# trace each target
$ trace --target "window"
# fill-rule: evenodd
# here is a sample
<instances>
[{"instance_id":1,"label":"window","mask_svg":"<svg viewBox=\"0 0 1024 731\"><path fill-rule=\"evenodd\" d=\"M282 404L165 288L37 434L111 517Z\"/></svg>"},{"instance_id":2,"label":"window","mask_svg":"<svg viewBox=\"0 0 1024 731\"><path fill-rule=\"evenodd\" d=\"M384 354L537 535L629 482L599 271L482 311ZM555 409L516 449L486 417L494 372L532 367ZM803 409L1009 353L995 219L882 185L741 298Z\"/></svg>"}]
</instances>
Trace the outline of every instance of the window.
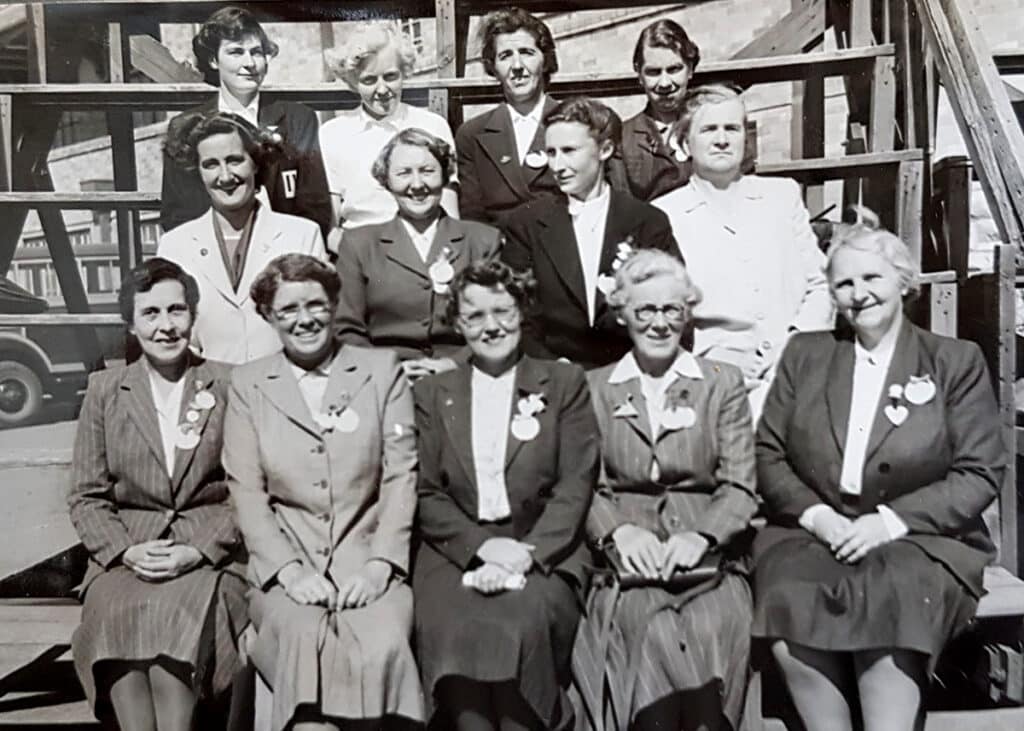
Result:
<instances>
[{"instance_id":1,"label":"window","mask_svg":"<svg viewBox=\"0 0 1024 731\"><path fill-rule=\"evenodd\" d=\"M157 244L160 234L160 226L158 222L154 221L152 222L142 222L140 225L140 239L143 244Z\"/></svg>"},{"instance_id":2,"label":"window","mask_svg":"<svg viewBox=\"0 0 1024 731\"><path fill-rule=\"evenodd\" d=\"M420 19L407 19L401 21L401 30L409 38L418 54L423 51L424 39L423 41L422 23Z\"/></svg>"}]
</instances>

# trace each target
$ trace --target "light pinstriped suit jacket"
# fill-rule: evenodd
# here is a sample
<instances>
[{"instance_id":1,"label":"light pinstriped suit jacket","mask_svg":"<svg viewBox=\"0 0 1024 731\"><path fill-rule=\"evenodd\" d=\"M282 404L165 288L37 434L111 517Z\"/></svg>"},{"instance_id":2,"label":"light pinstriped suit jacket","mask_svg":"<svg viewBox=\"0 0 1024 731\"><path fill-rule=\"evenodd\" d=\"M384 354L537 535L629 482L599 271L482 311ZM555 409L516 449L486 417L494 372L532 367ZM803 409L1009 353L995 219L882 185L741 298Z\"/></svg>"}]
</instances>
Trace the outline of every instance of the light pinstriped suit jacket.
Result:
<instances>
[{"instance_id":1,"label":"light pinstriped suit jacket","mask_svg":"<svg viewBox=\"0 0 1024 731\"><path fill-rule=\"evenodd\" d=\"M216 401L207 418L199 420L202 430L199 444L192 450L177 449L172 478L168 474L147 369L142 361L91 374L77 427L69 502L71 519L91 557L83 589L100 573L117 565L123 552L136 543L167 537L196 547L213 566L225 564L239 548L240 538L234 523L220 458L229 373L227 366L194 357L185 375L183 404L188 404L196 392L197 379L207 386Z\"/></svg>"}]
</instances>

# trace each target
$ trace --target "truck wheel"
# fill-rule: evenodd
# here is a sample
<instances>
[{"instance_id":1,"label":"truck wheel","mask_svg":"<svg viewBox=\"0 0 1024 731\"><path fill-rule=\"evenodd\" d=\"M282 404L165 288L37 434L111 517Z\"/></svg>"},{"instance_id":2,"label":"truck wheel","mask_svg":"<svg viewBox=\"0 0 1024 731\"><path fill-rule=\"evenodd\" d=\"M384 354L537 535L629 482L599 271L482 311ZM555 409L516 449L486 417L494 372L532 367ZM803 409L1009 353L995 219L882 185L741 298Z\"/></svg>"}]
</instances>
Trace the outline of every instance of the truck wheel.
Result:
<instances>
[{"instance_id":1,"label":"truck wheel","mask_svg":"<svg viewBox=\"0 0 1024 731\"><path fill-rule=\"evenodd\" d=\"M0 361L0 426L12 426L24 423L38 412L42 406L43 390L40 378L28 367L18 361Z\"/></svg>"}]
</instances>

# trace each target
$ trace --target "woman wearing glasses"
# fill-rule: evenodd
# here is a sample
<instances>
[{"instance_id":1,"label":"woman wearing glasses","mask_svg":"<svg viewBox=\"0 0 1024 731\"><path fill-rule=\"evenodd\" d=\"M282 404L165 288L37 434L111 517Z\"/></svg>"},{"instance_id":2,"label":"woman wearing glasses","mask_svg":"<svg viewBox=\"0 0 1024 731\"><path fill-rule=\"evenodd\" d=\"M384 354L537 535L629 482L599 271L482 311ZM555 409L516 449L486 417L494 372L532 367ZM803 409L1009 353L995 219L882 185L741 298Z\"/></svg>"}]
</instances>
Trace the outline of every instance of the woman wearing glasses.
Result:
<instances>
[{"instance_id":1,"label":"woman wearing glasses","mask_svg":"<svg viewBox=\"0 0 1024 731\"><path fill-rule=\"evenodd\" d=\"M751 590L737 560L743 553L743 536L756 509L753 434L743 378L737 368L696 357L679 346L701 294L679 260L661 251L640 250L618 268L608 300L634 345L622 359L589 375L602 441L602 471L585 528L590 542L614 569L591 593L573 654L573 681L582 703L583 727L595 729L737 729L745 693L752 608Z\"/></svg>"},{"instance_id":2,"label":"woman wearing glasses","mask_svg":"<svg viewBox=\"0 0 1024 731\"><path fill-rule=\"evenodd\" d=\"M581 535L597 472L597 430L583 373L577 365L529 359L520 350L522 320L533 302L534 282L496 260L472 263L453 282L448 314L472 351L471 361L451 371L426 377L415 385L420 472L418 511L419 548L414 575L418 653L426 698L436 704L438 728L466 731L562 728L573 719L566 695L571 650L584 590L584 566L588 557Z\"/></svg>"},{"instance_id":3,"label":"woman wearing glasses","mask_svg":"<svg viewBox=\"0 0 1024 731\"><path fill-rule=\"evenodd\" d=\"M408 638L412 623L412 594L405 581L409 567L409 539L415 506L416 460L412 397L393 353L337 344L330 331L341 285L333 268L308 255L288 254L273 260L254 282L251 295L259 311L280 337L283 351L239 367L233 373L225 431L223 460L238 522L250 554L251 618L258 634L249 652L258 671L273 691L273 729L337 729L359 719L421 721L423 700Z\"/></svg>"}]
</instances>

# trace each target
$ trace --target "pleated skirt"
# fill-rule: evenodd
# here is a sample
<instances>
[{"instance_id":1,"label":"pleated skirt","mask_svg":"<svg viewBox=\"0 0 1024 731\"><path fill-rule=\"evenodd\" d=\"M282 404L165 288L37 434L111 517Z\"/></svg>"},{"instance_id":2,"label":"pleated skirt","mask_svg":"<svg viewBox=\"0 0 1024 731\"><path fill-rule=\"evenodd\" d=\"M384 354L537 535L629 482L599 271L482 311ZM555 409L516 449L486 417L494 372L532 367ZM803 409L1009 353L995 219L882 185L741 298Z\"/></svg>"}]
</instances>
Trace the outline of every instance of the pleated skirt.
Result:
<instances>
[{"instance_id":1,"label":"pleated skirt","mask_svg":"<svg viewBox=\"0 0 1024 731\"><path fill-rule=\"evenodd\" d=\"M486 595L461 585L462 571L424 543L414 574L416 644L424 690L432 713L437 683L447 677L459 677L486 683L514 682L521 695L547 729L559 727L570 719L572 712L567 693L571 649L580 615L580 599L567 578L557 574L529 573L525 589Z\"/></svg>"},{"instance_id":2,"label":"pleated skirt","mask_svg":"<svg viewBox=\"0 0 1024 731\"><path fill-rule=\"evenodd\" d=\"M277 731L286 728L296 715L312 714L332 719L379 719L398 718L418 722L424 719L423 700L417 668L409 641L412 627L412 592L406 584L393 584L378 601L361 608L333 612L319 606L301 605L291 600L279 585L266 592L255 590L250 595L250 615L257 633L250 656L256 668L273 693L272 730Z\"/></svg>"},{"instance_id":3,"label":"pleated skirt","mask_svg":"<svg viewBox=\"0 0 1024 731\"><path fill-rule=\"evenodd\" d=\"M236 642L247 622L246 601L247 582L237 573L202 566L167 582L142 581L129 568L118 566L97 576L90 584L85 595L81 623L72 636L72 652L75 669L88 699L96 712L108 700L97 692L98 673L102 664L109 661L146 661L163 657L188 665L194 689L202 696L216 695L228 689L240 666Z\"/></svg>"},{"instance_id":4,"label":"pleated skirt","mask_svg":"<svg viewBox=\"0 0 1024 731\"><path fill-rule=\"evenodd\" d=\"M755 542L755 609L753 629L754 637L779 638L819 650L842 652L887 648L913 651L928 655L930 669L947 642L963 630L973 617L978 603L949 570L912 542L899 540L878 547L856 564L848 565L835 559L828 547L802 529L790 529L790 536L775 542L761 554ZM772 531L787 530L773 526Z\"/></svg>"},{"instance_id":5,"label":"pleated skirt","mask_svg":"<svg viewBox=\"0 0 1024 731\"><path fill-rule=\"evenodd\" d=\"M716 689L720 701L716 721L723 716L737 729L744 702L749 663L752 596L745 576L724 571L715 579L683 591L676 592L654 587L620 590L616 584L594 588L587 602L587 611L578 631L572 658L574 697L578 706L576 729L582 731L627 729L641 711L668 697L690 691ZM688 727L697 727L699 719L688 718Z\"/></svg>"}]
</instances>

